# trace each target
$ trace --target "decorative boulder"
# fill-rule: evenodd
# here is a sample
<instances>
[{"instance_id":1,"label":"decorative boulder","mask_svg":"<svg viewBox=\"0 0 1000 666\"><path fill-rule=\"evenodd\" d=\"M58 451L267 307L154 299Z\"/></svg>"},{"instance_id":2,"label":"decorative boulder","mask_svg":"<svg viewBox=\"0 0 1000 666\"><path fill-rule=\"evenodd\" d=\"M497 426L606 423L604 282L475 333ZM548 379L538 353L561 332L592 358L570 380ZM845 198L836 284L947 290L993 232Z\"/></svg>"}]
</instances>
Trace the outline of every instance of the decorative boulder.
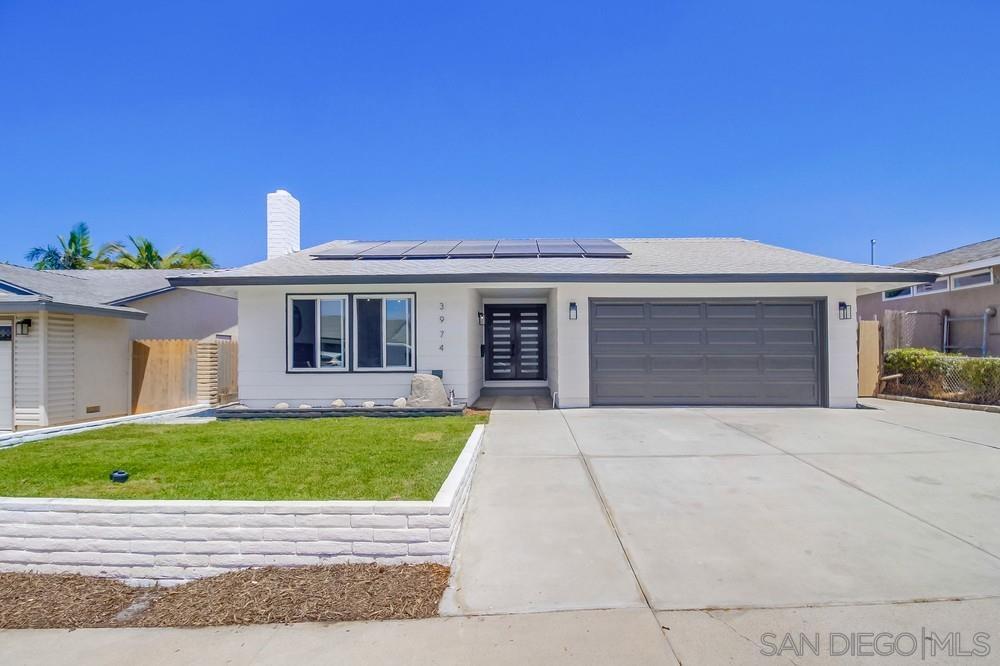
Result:
<instances>
[{"instance_id":1,"label":"decorative boulder","mask_svg":"<svg viewBox=\"0 0 1000 666\"><path fill-rule=\"evenodd\" d=\"M396 399L392 402L393 407L399 408L403 408L407 406L407 399L402 397Z\"/></svg>"},{"instance_id":2,"label":"decorative boulder","mask_svg":"<svg viewBox=\"0 0 1000 666\"><path fill-rule=\"evenodd\" d=\"M299 409L311 409L312 407L311 405L303 403L298 406Z\"/></svg>"},{"instance_id":3,"label":"decorative boulder","mask_svg":"<svg viewBox=\"0 0 1000 666\"><path fill-rule=\"evenodd\" d=\"M331 407L337 408L341 408L346 407L346 404L344 400L340 399L335 399L335 400L331 402Z\"/></svg>"},{"instance_id":4,"label":"decorative boulder","mask_svg":"<svg viewBox=\"0 0 1000 666\"><path fill-rule=\"evenodd\" d=\"M437 376L429 374L414 374L411 380L411 391L407 401L407 406L414 407L423 407L438 408L450 406L448 396L442 381Z\"/></svg>"},{"instance_id":5,"label":"decorative boulder","mask_svg":"<svg viewBox=\"0 0 1000 666\"><path fill-rule=\"evenodd\" d=\"M234 410L248 410L251 409L247 406L243 404L238 404L230 407L227 409Z\"/></svg>"},{"instance_id":6,"label":"decorative boulder","mask_svg":"<svg viewBox=\"0 0 1000 666\"><path fill-rule=\"evenodd\" d=\"M274 407L274 409L288 409L290 405L286 402L278 402Z\"/></svg>"},{"instance_id":7,"label":"decorative boulder","mask_svg":"<svg viewBox=\"0 0 1000 666\"><path fill-rule=\"evenodd\" d=\"M366 401L362 403L362 407L365 408L374 408L375 406L375 402L373 401Z\"/></svg>"}]
</instances>

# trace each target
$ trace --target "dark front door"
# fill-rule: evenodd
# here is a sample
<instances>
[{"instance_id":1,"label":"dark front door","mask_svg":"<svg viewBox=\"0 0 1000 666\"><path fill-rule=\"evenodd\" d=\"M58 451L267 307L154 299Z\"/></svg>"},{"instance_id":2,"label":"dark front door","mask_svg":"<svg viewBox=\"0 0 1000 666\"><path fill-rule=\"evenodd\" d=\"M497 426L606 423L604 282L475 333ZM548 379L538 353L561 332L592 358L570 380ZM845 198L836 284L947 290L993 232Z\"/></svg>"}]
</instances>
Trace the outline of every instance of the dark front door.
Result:
<instances>
[{"instance_id":1,"label":"dark front door","mask_svg":"<svg viewBox=\"0 0 1000 666\"><path fill-rule=\"evenodd\" d=\"M486 319L486 379L491 380L545 380L545 334L544 305L487 305L485 309Z\"/></svg>"}]
</instances>

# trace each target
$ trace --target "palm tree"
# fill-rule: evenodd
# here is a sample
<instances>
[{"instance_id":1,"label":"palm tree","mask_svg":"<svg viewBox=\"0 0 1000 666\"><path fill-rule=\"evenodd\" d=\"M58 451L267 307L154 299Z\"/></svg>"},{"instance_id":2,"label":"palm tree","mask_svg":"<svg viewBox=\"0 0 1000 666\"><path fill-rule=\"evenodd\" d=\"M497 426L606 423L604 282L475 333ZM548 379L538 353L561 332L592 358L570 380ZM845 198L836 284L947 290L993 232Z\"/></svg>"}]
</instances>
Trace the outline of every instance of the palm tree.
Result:
<instances>
[{"instance_id":1,"label":"palm tree","mask_svg":"<svg viewBox=\"0 0 1000 666\"><path fill-rule=\"evenodd\" d=\"M187 269L214 268L215 264L211 257L198 247L186 252L181 252L179 247L163 256L151 241L147 238L130 236L129 240L135 251L128 251L123 244L117 243L109 245L111 251L116 253L111 262L111 267L122 269L154 269L177 268Z\"/></svg>"},{"instance_id":2,"label":"palm tree","mask_svg":"<svg viewBox=\"0 0 1000 666\"><path fill-rule=\"evenodd\" d=\"M84 222L80 222L72 228L67 239L62 236L58 236L58 247L53 245L37 246L31 249L24 257L29 261L35 262L34 267L39 270L52 269L81 269L104 266L109 260L110 254L115 251L115 244L107 244L103 246L94 254L88 225Z\"/></svg>"}]
</instances>

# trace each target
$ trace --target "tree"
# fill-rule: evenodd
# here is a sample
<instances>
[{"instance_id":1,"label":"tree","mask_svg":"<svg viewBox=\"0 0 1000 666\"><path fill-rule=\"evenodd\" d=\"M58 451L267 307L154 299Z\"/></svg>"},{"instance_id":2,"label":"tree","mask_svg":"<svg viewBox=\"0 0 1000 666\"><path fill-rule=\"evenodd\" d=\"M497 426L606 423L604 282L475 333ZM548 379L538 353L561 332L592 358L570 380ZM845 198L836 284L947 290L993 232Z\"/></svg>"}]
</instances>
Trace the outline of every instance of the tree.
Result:
<instances>
[{"instance_id":1,"label":"tree","mask_svg":"<svg viewBox=\"0 0 1000 666\"><path fill-rule=\"evenodd\" d=\"M215 267L214 261L206 252L199 248L195 248L187 252L181 252L179 247L163 256L151 241L147 238L130 236L129 240L135 251L127 250L122 243L109 244L110 250L116 254L110 261L110 268L129 269L206 269Z\"/></svg>"},{"instance_id":2,"label":"tree","mask_svg":"<svg viewBox=\"0 0 1000 666\"><path fill-rule=\"evenodd\" d=\"M72 228L67 239L62 236L58 236L58 246L51 245L34 247L25 255L26 259L33 262L36 269L81 269L104 266L109 262L111 253L117 248L114 244L107 244L101 247L96 254L93 252L91 238L88 225L84 222L80 222Z\"/></svg>"}]
</instances>

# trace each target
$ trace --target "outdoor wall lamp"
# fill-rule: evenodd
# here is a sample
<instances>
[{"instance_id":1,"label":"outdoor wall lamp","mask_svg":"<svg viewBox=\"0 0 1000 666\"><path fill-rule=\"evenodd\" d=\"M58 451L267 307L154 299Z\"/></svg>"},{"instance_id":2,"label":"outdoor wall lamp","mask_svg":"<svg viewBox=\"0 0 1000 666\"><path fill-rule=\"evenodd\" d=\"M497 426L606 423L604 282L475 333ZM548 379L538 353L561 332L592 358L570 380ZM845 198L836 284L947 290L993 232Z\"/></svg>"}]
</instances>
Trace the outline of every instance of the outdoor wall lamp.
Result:
<instances>
[{"instance_id":1,"label":"outdoor wall lamp","mask_svg":"<svg viewBox=\"0 0 1000 666\"><path fill-rule=\"evenodd\" d=\"M485 322L485 315L482 311L477 313L478 319L478 323L480 326L484 326Z\"/></svg>"},{"instance_id":2,"label":"outdoor wall lamp","mask_svg":"<svg viewBox=\"0 0 1000 666\"><path fill-rule=\"evenodd\" d=\"M31 325L31 319L23 319L16 322L16 331L18 335L23 336L27 336L29 333Z\"/></svg>"},{"instance_id":3,"label":"outdoor wall lamp","mask_svg":"<svg viewBox=\"0 0 1000 666\"><path fill-rule=\"evenodd\" d=\"M569 302L569 320L577 320L578 316L578 310L576 302Z\"/></svg>"},{"instance_id":4,"label":"outdoor wall lamp","mask_svg":"<svg viewBox=\"0 0 1000 666\"><path fill-rule=\"evenodd\" d=\"M852 317L852 310L851 305L845 302L841 301L838 306L839 318L841 320L850 320Z\"/></svg>"}]
</instances>

